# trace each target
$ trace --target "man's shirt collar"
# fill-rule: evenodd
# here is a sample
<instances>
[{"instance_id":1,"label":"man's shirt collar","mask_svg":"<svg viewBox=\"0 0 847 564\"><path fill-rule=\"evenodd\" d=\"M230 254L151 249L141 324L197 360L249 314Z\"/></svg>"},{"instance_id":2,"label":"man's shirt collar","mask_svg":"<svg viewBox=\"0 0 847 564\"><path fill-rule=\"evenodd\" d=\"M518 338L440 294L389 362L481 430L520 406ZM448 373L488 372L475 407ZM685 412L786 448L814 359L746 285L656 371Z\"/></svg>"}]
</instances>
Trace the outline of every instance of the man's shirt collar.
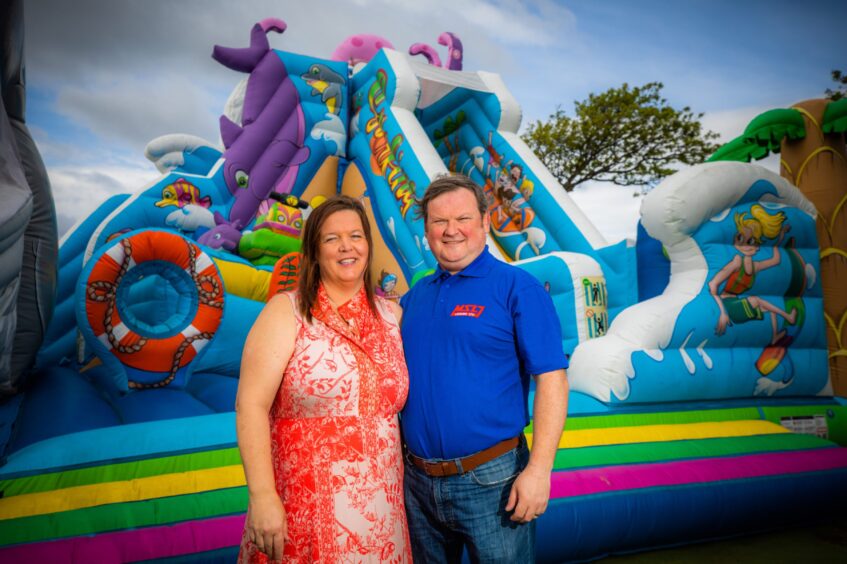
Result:
<instances>
[{"instance_id":1,"label":"man's shirt collar","mask_svg":"<svg viewBox=\"0 0 847 564\"><path fill-rule=\"evenodd\" d=\"M481 278L489 274L493 265L494 257L490 254L486 245L482 252L467 267L455 274L459 276ZM449 272L442 268L439 264L434 275L430 281L430 283L440 282L451 276Z\"/></svg>"}]
</instances>

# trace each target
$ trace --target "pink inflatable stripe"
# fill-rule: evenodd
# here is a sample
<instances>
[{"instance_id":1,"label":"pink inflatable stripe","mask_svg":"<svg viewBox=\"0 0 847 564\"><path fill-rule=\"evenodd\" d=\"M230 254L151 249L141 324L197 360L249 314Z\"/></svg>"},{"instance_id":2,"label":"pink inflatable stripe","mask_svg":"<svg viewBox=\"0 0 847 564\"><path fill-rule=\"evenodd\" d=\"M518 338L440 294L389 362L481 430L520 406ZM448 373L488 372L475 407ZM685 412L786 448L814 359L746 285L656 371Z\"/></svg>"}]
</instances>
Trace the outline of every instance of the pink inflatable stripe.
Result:
<instances>
[{"instance_id":1,"label":"pink inflatable stripe","mask_svg":"<svg viewBox=\"0 0 847 564\"><path fill-rule=\"evenodd\" d=\"M176 556L219 549L239 545L246 515L241 515L185 522L174 525L153 527L99 534L94 536L83 536L15 546L0 549L0 561L7 564L18 563L47 562L62 564L80 562L116 563Z\"/></svg>"},{"instance_id":2,"label":"pink inflatable stripe","mask_svg":"<svg viewBox=\"0 0 847 564\"><path fill-rule=\"evenodd\" d=\"M841 468L847 470L847 448L827 448L804 451L795 451L747 455L743 456L605 467L574 471L554 472L551 485L551 499L637 489L703 483L830 470Z\"/></svg>"}]
</instances>

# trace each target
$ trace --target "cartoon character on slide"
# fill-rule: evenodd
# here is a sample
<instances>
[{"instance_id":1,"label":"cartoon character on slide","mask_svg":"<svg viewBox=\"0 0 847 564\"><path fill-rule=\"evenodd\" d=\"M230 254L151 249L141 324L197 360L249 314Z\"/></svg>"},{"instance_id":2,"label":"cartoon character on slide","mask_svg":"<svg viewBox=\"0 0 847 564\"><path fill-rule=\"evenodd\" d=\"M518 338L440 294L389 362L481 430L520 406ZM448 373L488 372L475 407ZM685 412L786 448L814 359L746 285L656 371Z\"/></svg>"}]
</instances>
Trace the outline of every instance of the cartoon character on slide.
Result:
<instances>
[{"instance_id":1,"label":"cartoon character on slide","mask_svg":"<svg viewBox=\"0 0 847 564\"><path fill-rule=\"evenodd\" d=\"M396 275L381 269L379 280L375 289L375 294L389 300L399 301L400 295L395 290L398 279Z\"/></svg>"},{"instance_id":2,"label":"cartoon character on slide","mask_svg":"<svg viewBox=\"0 0 847 564\"><path fill-rule=\"evenodd\" d=\"M708 285L709 289L719 308L720 313L715 332L718 336L724 334L728 325L744 323L764 319L765 311L770 315L772 330L771 346L778 345L786 336L786 329L778 330L778 317L782 317L789 325L794 325L799 311L795 308L787 312L759 296L746 294L752 290L756 275L762 271L780 264L781 260L780 246L790 226L785 223L786 217L784 212L771 213L759 204L754 204L748 212L735 213L737 232L734 238L734 247L739 253L711 279ZM753 257L759 252L764 238L775 240L772 257L754 262ZM725 283L723 290L718 289Z\"/></svg>"},{"instance_id":3,"label":"cartoon character on slide","mask_svg":"<svg viewBox=\"0 0 847 564\"><path fill-rule=\"evenodd\" d=\"M493 145L493 131L490 130L486 147L489 157L484 171L480 170L485 178L485 189L489 202L489 210L494 231L505 233L521 232L530 226L535 216L533 210L526 205L526 194L517 187L524 185L522 165L511 161L503 163L504 156L498 153Z\"/></svg>"},{"instance_id":4,"label":"cartoon character on slide","mask_svg":"<svg viewBox=\"0 0 847 564\"><path fill-rule=\"evenodd\" d=\"M495 183L495 192L504 204L507 212L512 217L525 221L522 211L525 207L528 196L526 191L523 187L526 180L522 180L523 170L521 165L510 161L507 166L502 168L498 174Z\"/></svg>"}]
</instances>

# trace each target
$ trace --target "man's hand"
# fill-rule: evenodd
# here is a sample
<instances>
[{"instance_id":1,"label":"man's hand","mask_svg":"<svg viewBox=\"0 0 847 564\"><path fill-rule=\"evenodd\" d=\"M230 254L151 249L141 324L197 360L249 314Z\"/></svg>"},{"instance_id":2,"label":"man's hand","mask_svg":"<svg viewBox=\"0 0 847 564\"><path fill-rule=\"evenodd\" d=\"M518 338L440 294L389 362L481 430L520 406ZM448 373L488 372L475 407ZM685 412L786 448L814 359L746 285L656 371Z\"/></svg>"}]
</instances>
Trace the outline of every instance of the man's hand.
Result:
<instances>
[{"instance_id":1,"label":"man's hand","mask_svg":"<svg viewBox=\"0 0 847 564\"><path fill-rule=\"evenodd\" d=\"M551 477L549 472L528 465L517 477L513 484L505 510L513 512L510 520L522 523L528 523L545 512L548 504L551 486Z\"/></svg>"},{"instance_id":2,"label":"man's hand","mask_svg":"<svg viewBox=\"0 0 847 564\"><path fill-rule=\"evenodd\" d=\"M267 555L271 561L280 561L283 554L284 542L288 540L287 531L286 514L279 496L274 493L267 495L251 497L249 504L246 525L247 538L255 544L259 551Z\"/></svg>"}]
</instances>

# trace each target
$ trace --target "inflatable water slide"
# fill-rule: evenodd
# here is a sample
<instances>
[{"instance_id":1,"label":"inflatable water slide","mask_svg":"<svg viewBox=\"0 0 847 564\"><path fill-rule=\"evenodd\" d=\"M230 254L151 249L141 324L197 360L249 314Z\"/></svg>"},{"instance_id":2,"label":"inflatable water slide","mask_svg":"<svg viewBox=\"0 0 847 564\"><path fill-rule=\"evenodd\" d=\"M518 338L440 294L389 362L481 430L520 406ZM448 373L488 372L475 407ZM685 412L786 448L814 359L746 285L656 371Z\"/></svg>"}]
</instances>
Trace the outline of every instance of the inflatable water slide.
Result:
<instances>
[{"instance_id":1,"label":"inflatable water slide","mask_svg":"<svg viewBox=\"0 0 847 564\"><path fill-rule=\"evenodd\" d=\"M443 65L435 47L415 43L405 55L380 36L357 35L344 41L329 60L269 48L267 34L284 32L285 21L270 18L254 25L243 47L214 47L214 60L243 75L220 116L221 145L184 133L151 140L145 153L163 175L135 193L112 197L70 231L60 243L57 304L29 386L0 402L0 559L4 562L232 561L240 540L248 497L236 444L233 408L242 347L250 326L268 297L292 287L297 275L300 230L309 212L338 191L362 199L376 231L373 272L377 293L394 300L436 266L413 202L438 175L463 172L485 187L492 221L488 246L495 255L535 275L553 296L571 363L569 417L559 445L548 512L538 520L538 561L564 562L791 525L838 515L847 497L847 407L829 386L815 208L791 183L760 167L741 163L708 163L679 172L645 196L638 243L608 244L518 135L521 110L497 74L462 71L462 42L450 32L438 37L448 54ZM654 288L647 300L638 286Z\"/></svg>"}]
</instances>

